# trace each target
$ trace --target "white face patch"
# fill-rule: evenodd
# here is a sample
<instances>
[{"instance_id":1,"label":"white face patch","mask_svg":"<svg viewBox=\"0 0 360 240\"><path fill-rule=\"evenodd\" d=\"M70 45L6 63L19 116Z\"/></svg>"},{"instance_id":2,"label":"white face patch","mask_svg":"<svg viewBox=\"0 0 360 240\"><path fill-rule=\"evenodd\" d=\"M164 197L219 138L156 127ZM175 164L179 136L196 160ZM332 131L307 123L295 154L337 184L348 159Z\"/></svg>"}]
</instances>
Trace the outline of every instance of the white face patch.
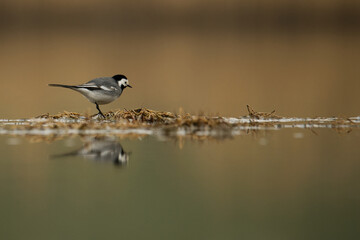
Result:
<instances>
[{"instance_id":1,"label":"white face patch","mask_svg":"<svg viewBox=\"0 0 360 240\"><path fill-rule=\"evenodd\" d=\"M118 158L119 162L123 164L126 163L127 163L128 159L128 155L125 153L119 153Z\"/></svg>"},{"instance_id":2,"label":"white face patch","mask_svg":"<svg viewBox=\"0 0 360 240\"><path fill-rule=\"evenodd\" d=\"M124 78L122 79L118 82L119 87L120 86L123 86L121 85L126 86L127 86L128 80Z\"/></svg>"}]
</instances>

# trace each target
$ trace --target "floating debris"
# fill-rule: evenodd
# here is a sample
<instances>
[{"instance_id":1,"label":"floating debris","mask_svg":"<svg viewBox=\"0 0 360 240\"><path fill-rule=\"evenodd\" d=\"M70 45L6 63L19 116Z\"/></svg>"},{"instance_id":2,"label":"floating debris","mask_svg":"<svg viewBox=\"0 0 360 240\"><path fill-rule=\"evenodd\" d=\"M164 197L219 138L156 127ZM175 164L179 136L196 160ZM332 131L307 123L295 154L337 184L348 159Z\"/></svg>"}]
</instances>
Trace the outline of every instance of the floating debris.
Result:
<instances>
[{"instance_id":1,"label":"floating debris","mask_svg":"<svg viewBox=\"0 0 360 240\"><path fill-rule=\"evenodd\" d=\"M140 108L132 110L123 110L111 111L105 114L105 118L101 118L97 115L87 115L71 112L65 112L54 115L47 113L31 119L0 120L0 134L19 135L31 136L34 141L52 141L66 136L77 135L113 135L131 137L139 137L151 135L155 135L164 138L170 137L175 138L188 136L192 139L199 139L212 138L219 139L230 138L237 135L250 133L248 131L273 130L287 128L309 129L315 133L314 129L319 128L328 128L335 129L340 133L349 133L354 128L360 128L360 117L342 118L330 117L332 118L310 118L282 117L275 114L275 110L269 113L263 112L257 112L247 105L248 115L236 118L229 118L217 116L193 115L182 111L178 114L164 111L156 111L145 108Z\"/></svg>"},{"instance_id":2,"label":"floating debris","mask_svg":"<svg viewBox=\"0 0 360 240\"><path fill-rule=\"evenodd\" d=\"M282 117L275 115L275 110L273 110L273 111L269 113L263 112L257 112L252 109L249 105L247 105L247 109L249 114L249 117L259 119L264 118L279 119Z\"/></svg>"}]
</instances>

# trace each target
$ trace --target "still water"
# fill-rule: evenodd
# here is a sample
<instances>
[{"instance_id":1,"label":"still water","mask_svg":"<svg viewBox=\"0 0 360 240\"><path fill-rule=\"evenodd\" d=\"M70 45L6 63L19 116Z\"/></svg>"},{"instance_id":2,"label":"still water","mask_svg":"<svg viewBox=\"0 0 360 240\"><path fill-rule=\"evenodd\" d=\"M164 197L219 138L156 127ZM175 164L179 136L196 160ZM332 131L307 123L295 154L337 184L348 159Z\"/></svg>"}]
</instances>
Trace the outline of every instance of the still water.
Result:
<instances>
[{"instance_id":1,"label":"still water","mask_svg":"<svg viewBox=\"0 0 360 240\"><path fill-rule=\"evenodd\" d=\"M314 132L297 128L252 132L221 141L208 139L201 141L182 139L163 141L151 136L140 138L101 138L75 137L49 142L20 137L0 136L0 210L1 214L0 239L107 239L112 238L145 239L354 239L360 236L360 174L360 152L359 143L360 132L357 128L347 134L328 129L319 129Z\"/></svg>"}]
</instances>

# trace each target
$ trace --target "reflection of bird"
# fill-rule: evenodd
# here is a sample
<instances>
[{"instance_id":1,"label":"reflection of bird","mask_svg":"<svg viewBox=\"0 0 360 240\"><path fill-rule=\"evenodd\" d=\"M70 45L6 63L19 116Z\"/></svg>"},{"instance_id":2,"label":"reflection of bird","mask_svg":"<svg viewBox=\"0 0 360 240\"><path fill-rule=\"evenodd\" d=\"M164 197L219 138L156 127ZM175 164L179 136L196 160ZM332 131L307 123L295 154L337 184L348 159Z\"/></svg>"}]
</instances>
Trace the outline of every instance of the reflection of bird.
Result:
<instances>
[{"instance_id":1,"label":"reflection of bird","mask_svg":"<svg viewBox=\"0 0 360 240\"><path fill-rule=\"evenodd\" d=\"M119 142L111 139L93 139L92 141L85 143L81 149L71 152L53 156L57 158L59 157L74 156L81 156L88 159L100 162L113 162L114 164L119 166L126 165L129 159L129 153L124 152L122 147Z\"/></svg>"},{"instance_id":2,"label":"reflection of bird","mask_svg":"<svg viewBox=\"0 0 360 240\"><path fill-rule=\"evenodd\" d=\"M107 104L117 99L121 95L123 90L127 87L133 88L128 84L128 79L123 75L116 75L112 77L104 77L96 78L84 84L80 85L71 85L53 84L49 84L49 86L62 87L71 89L79 92L85 96L89 101L96 104L96 108L103 117L105 117L101 111L99 105Z\"/></svg>"}]
</instances>

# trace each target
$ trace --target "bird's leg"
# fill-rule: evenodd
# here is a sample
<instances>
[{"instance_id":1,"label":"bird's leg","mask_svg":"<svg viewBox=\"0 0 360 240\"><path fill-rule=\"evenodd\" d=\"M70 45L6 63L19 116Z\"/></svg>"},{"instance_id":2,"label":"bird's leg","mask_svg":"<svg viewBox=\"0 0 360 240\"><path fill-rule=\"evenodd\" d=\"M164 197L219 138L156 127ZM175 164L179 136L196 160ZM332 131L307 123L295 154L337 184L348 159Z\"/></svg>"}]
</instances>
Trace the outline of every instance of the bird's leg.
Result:
<instances>
[{"instance_id":1,"label":"bird's leg","mask_svg":"<svg viewBox=\"0 0 360 240\"><path fill-rule=\"evenodd\" d=\"M105 118L105 116L101 111L97 103L95 101L96 107L99 112L98 114L103 115L101 116Z\"/></svg>"}]
</instances>

